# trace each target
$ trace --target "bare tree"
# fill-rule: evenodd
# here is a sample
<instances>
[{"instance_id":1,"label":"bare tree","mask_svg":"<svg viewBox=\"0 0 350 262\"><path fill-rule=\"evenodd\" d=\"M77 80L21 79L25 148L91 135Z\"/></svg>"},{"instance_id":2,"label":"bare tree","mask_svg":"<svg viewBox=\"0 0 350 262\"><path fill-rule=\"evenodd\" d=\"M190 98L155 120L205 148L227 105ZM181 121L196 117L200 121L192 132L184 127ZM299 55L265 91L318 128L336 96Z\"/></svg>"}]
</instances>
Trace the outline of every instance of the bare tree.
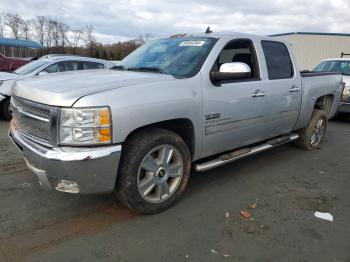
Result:
<instances>
[{"instance_id":1,"label":"bare tree","mask_svg":"<svg viewBox=\"0 0 350 262\"><path fill-rule=\"evenodd\" d=\"M76 48L82 40L83 35L84 31L83 29L74 29L76 30L71 30L72 38L71 36L72 41L71 39L71 44L73 48Z\"/></svg>"},{"instance_id":2,"label":"bare tree","mask_svg":"<svg viewBox=\"0 0 350 262\"><path fill-rule=\"evenodd\" d=\"M5 23L5 13L0 13L0 38L3 38L4 37Z\"/></svg>"},{"instance_id":3,"label":"bare tree","mask_svg":"<svg viewBox=\"0 0 350 262\"><path fill-rule=\"evenodd\" d=\"M33 28L34 29L36 38L37 38L42 45L44 44L45 36L45 28L46 18L43 16L36 16L36 18L32 20Z\"/></svg>"},{"instance_id":4,"label":"bare tree","mask_svg":"<svg viewBox=\"0 0 350 262\"><path fill-rule=\"evenodd\" d=\"M49 26L51 29L51 35L53 42L54 46L59 46L60 40L60 36L58 26L59 22L56 20L50 20L49 22Z\"/></svg>"},{"instance_id":5,"label":"bare tree","mask_svg":"<svg viewBox=\"0 0 350 262\"><path fill-rule=\"evenodd\" d=\"M58 25L58 31L60 39L60 43L63 48L65 47L67 43L69 43L68 39L68 35L67 35L70 29L69 25L65 24L66 23L59 22Z\"/></svg>"},{"instance_id":6,"label":"bare tree","mask_svg":"<svg viewBox=\"0 0 350 262\"><path fill-rule=\"evenodd\" d=\"M90 56L92 56L93 51L94 47L96 44L96 38L93 34L94 29L92 25L86 25L84 29L84 38L83 38L86 44L86 46L90 51Z\"/></svg>"},{"instance_id":7,"label":"bare tree","mask_svg":"<svg viewBox=\"0 0 350 262\"><path fill-rule=\"evenodd\" d=\"M29 40L30 39L31 31L31 22L30 20L24 21L26 20L23 20L21 26L21 38L22 36L25 40Z\"/></svg>"},{"instance_id":8,"label":"bare tree","mask_svg":"<svg viewBox=\"0 0 350 262\"><path fill-rule=\"evenodd\" d=\"M24 23L24 21L22 17L17 14L15 14L7 13L5 17L5 25L7 25L12 31L13 35L15 39L19 39L21 35L21 29Z\"/></svg>"},{"instance_id":9,"label":"bare tree","mask_svg":"<svg viewBox=\"0 0 350 262\"><path fill-rule=\"evenodd\" d=\"M45 43L46 47L51 47L52 39L51 27L50 22L50 18L46 18L45 16L44 31Z\"/></svg>"}]
</instances>

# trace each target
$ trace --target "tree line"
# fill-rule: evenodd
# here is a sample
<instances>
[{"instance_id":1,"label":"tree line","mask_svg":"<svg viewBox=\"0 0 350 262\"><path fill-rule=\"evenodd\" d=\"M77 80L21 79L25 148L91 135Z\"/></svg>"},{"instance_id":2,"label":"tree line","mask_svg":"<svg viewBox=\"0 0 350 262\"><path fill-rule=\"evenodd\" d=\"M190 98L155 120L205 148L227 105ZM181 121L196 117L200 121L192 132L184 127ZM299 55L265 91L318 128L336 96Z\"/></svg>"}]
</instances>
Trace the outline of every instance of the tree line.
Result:
<instances>
[{"instance_id":1,"label":"tree line","mask_svg":"<svg viewBox=\"0 0 350 262\"><path fill-rule=\"evenodd\" d=\"M94 34L94 29L93 25L86 25L80 28L73 28L69 25L63 22L53 18L44 16L37 16L34 18L27 20L17 14L7 13L0 13L0 38L9 37L17 39L32 40L36 41L42 44L44 47L41 54L39 55L56 53L80 55L111 60L120 60L148 40L151 35L140 36L134 40L122 41L112 44L103 44L98 42Z\"/></svg>"}]
</instances>

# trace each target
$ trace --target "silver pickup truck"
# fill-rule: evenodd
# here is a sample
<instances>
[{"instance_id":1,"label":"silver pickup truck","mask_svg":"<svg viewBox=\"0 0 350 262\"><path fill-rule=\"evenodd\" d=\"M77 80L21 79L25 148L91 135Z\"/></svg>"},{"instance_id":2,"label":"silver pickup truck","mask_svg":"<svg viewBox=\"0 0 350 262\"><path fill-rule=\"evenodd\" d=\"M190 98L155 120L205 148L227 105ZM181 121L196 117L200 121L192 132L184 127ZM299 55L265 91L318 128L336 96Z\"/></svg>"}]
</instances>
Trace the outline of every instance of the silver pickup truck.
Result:
<instances>
[{"instance_id":1,"label":"silver pickup truck","mask_svg":"<svg viewBox=\"0 0 350 262\"><path fill-rule=\"evenodd\" d=\"M268 37L244 34L210 34L184 35L150 41L129 55L112 70L73 72L43 76L16 82L11 102L13 114L9 135L24 155L28 168L36 174L42 187L64 192L82 194L112 192L129 208L139 213L152 214L165 210L177 201L183 193L188 183L191 171L204 171L271 148L292 141L297 145L307 150L319 148L325 134L328 119L336 113L343 87L342 75L335 73L299 73L288 44Z\"/></svg>"}]
</instances>

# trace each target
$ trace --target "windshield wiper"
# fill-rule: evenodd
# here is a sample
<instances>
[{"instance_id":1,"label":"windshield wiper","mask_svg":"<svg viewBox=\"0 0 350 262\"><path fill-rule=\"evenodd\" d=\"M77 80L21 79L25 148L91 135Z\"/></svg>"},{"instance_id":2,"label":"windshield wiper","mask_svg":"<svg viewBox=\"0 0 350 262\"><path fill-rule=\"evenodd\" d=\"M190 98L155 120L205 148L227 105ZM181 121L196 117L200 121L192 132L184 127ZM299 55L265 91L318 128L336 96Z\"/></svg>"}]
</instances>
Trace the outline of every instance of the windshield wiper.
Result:
<instances>
[{"instance_id":1,"label":"windshield wiper","mask_svg":"<svg viewBox=\"0 0 350 262\"><path fill-rule=\"evenodd\" d=\"M129 71L144 71L157 72L163 74L169 74L165 72L160 68L158 67L132 67L127 69Z\"/></svg>"}]
</instances>

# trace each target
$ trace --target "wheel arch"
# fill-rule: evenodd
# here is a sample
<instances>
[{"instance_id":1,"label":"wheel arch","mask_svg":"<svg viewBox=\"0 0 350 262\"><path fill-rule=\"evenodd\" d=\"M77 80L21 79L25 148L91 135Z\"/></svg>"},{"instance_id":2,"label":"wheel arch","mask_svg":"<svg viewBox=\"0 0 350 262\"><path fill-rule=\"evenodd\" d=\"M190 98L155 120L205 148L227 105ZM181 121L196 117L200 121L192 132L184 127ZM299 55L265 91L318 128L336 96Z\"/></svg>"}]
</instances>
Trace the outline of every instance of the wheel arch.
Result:
<instances>
[{"instance_id":1,"label":"wheel arch","mask_svg":"<svg viewBox=\"0 0 350 262\"><path fill-rule=\"evenodd\" d=\"M174 119L157 122L152 123L144 126L139 127L130 132L127 136L125 140L126 141L139 132L145 129L153 127L171 131L176 133L177 134L183 139L187 146L191 154L192 159L193 158L196 152L195 141L195 132L193 123L190 119L184 118L177 118L179 119Z\"/></svg>"},{"instance_id":2,"label":"wheel arch","mask_svg":"<svg viewBox=\"0 0 350 262\"><path fill-rule=\"evenodd\" d=\"M314 108L314 109L318 109L322 110L326 112L328 116L332 113L333 102L334 100L334 95L332 94L329 94L321 96L315 101Z\"/></svg>"}]
</instances>

